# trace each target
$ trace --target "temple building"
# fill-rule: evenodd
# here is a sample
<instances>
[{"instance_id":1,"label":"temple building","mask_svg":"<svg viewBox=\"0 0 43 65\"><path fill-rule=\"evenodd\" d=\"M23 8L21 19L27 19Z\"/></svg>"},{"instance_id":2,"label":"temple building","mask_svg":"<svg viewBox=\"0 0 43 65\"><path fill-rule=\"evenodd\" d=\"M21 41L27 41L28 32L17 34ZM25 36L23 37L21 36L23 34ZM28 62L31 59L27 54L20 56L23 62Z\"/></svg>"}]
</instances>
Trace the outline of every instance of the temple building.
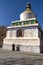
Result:
<instances>
[{"instance_id":1,"label":"temple building","mask_svg":"<svg viewBox=\"0 0 43 65\"><path fill-rule=\"evenodd\" d=\"M14 21L12 21L12 25L7 27L7 31L6 36L3 41L3 48L6 49L7 49L15 51L22 51L29 52L38 53L42 53L43 51L43 32L40 25L37 20L36 14L32 11L31 6L31 4L27 4L25 11L20 14L20 20Z\"/></svg>"}]
</instances>

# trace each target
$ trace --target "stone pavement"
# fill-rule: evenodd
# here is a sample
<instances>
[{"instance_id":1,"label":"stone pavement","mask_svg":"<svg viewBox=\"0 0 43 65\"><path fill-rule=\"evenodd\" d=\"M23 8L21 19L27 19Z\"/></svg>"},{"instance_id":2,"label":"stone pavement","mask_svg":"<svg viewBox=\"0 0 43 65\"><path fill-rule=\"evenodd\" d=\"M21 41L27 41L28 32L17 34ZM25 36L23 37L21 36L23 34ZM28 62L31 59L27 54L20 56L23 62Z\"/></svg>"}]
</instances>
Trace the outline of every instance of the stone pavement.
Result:
<instances>
[{"instance_id":1,"label":"stone pavement","mask_svg":"<svg viewBox=\"0 0 43 65\"><path fill-rule=\"evenodd\" d=\"M38 54L28 53L24 52L16 51L5 50L0 48L0 65L43 65L43 54Z\"/></svg>"}]
</instances>

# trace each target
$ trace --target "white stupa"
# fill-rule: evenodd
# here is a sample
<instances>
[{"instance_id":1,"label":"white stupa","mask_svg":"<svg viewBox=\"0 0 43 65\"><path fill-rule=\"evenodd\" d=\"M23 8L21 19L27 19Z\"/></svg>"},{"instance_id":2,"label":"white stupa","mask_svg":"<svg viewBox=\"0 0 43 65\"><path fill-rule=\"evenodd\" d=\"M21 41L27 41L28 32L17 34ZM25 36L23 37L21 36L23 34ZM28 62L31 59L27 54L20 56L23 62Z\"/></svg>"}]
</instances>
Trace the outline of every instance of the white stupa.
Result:
<instances>
[{"instance_id":1,"label":"white stupa","mask_svg":"<svg viewBox=\"0 0 43 65\"><path fill-rule=\"evenodd\" d=\"M31 5L29 4L27 4L25 11L20 14L20 20L14 21L12 21L12 26L7 27L8 30L7 31L6 38L4 38L3 43L3 48L6 49L12 50L15 51L20 51L31 52L38 53L43 52L43 40L42 35L43 37L42 33L43 33L41 28L38 22L37 21L36 15L34 13L31 9Z\"/></svg>"}]
</instances>

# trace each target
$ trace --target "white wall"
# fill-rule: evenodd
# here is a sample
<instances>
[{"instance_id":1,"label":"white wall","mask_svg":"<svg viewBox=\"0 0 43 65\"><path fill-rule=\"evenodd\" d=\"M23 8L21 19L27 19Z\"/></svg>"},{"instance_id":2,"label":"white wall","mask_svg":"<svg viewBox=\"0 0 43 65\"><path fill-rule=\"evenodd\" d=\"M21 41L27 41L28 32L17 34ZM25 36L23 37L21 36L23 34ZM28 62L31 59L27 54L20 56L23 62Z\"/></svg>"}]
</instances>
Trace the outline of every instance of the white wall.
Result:
<instances>
[{"instance_id":1,"label":"white wall","mask_svg":"<svg viewBox=\"0 0 43 65\"><path fill-rule=\"evenodd\" d=\"M16 37L16 30L10 30L8 31L7 32L6 37Z\"/></svg>"},{"instance_id":2,"label":"white wall","mask_svg":"<svg viewBox=\"0 0 43 65\"><path fill-rule=\"evenodd\" d=\"M25 30L24 31L24 37L38 37L38 29L27 29Z\"/></svg>"}]
</instances>

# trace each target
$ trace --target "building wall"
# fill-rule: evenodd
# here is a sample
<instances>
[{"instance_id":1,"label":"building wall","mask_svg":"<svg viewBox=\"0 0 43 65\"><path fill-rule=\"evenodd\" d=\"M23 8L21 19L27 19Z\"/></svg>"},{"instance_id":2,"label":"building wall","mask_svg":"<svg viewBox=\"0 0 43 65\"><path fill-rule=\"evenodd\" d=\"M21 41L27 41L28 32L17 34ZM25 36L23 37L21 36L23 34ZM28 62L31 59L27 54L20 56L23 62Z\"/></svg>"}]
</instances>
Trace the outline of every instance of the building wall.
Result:
<instances>
[{"instance_id":1,"label":"building wall","mask_svg":"<svg viewBox=\"0 0 43 65\"><path fill-rule=\"evenodd\" d=\"M18 38L14 39L15 38L11 39L13 38L8 39L10 38L6 38L5 37L4 42L3 48L6 49L12 50L12 44L16 45L15 46L15 51L16 50L18 49L16 47L19 46L20 50L20 51L33 52L40 53L40 39L39 38L31 39L25 39L27 38L23 39L25 38L19 39L21 38L17 39Z\"/></svg>"},{"instance_id":2,"label":"building wall","mask_svg":"<svg viewBox=\"0 0 43 65\"><path fill-rule=\"evenodd\" d=\"M43 31L40 29L38 29L38 36L40 39L40 52L43 53Z\"/></svg>"},{"instance_id":3,"label":"building wall","mask_svg":"<svg viewBox=\"0 0 43 65\"><path fill-rule=\"evenodd\" d=\"M38 36L41 40L41 34L42 34L40 30L38 28Z\"/></svg>"},{"instance_id":4,"label":"building wall","mask_svg":"<svg viewBox=\"0 0 43 65\"><path fill-rule=\"evenodd\" d=\"M43 49L42 51L43 47L41 47L43 44L42 45L43 40L41 40L41 31L39 31L38 27L30 27L28 28L21 28L22 29L24 30L24 37L17 37L17 30L21 29L19 28L17 29L11 29L7 31L7 35L5 39L4 37L3 46L3 48L6 49L12 50L12 44L16 45L15 46L15 49L16 51L18 46L20 50L20 51L33 52L39 53L43 51Z\"/></svg>"},{"instance_id":5,"label":"building wall","mask_svg":"<svg viewBox=\"0 0 43 65\"><path fill-rule=\"evenodd\" d=\"M27 29L25 30L24 31L24 37L38 37L38 29Z\"/></svg>"},{"instance_id":6,"label":"building wall","mask_svg":"<svg viewBox=\"0 0 43 65\"><path fill-rule=\"evenodd\" d=\"M36 27L29 27L27 28L23 28L13 29L8 30L7 33L6 37L17 37L17 30L20 30L21 29L23 34L22 33L23 37L38 37L38 28Z\"/></svg>"},{"instance_id":7,"label":"building wall","mask_svg":"<svg viewBox=\"0 0 43 65\"><path fill-rule=\"evenodd\" d=\"M16 37L16 30L8 30L6 36L7 37Z\"/></svg>"}]
</instances>

